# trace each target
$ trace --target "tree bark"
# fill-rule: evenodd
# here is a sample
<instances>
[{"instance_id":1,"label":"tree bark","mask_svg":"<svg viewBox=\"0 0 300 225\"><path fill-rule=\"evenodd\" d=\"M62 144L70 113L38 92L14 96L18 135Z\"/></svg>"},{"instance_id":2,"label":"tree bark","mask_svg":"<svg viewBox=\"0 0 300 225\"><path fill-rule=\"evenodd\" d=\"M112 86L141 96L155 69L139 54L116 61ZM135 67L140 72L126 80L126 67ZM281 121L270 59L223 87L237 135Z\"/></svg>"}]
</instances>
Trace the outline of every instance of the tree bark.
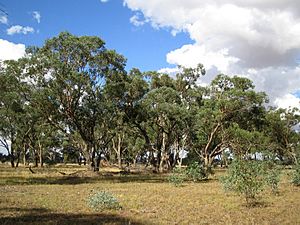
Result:
<instances>
[{"instance_id":1,"label":"tree bark","mask_svg":"<svg viewBox=\"0 0 300 225\"><path fill-rule=\"evenodd\" d=\"M25 168L26 165L26 145L24 142L23 147L23 164Z\"/></svg>"},{"instance_id":2,"label":"tree bark","mask_svg":"<svg viewBox=\"0 0 300 225\"><path fill-rule=\"evenodd\" d=\"M112 141L112 146L116 154L118 163L118 168L121 169L122 169L122 165L121 152L121 138L119 133L117 136L117 144L113 138Z\"/></svg>"},{"instance_id":3,"label":"tree bark","mask_svg":"<svg viewBox=\"0 0 300 225\"><path fill-rule=\"evenodd\" d=\"M18 149L17 158L16 167L20 166L19 165L20 159L20 153L21 153L20 149Z\"/></svg>"},{"instance_id":4,"label":"tree bark","mask_svg":"<svg viewBox=\"0 0 300 225\"><path fill-rule=\"evenodd\" d=\"M213 160L211 156L209 155L205 155L204 160L204 165L207 171L208 170L211 168Z\"/></svg>"},{"instance_id":5,"label":"tree bark","mask_svg":"<svg viewBox=\"0 0 300 225\"><path fill-rule=\"evenodd\" d=\"M100 169L100 167L101 155L97 155L96 157L95 155L94 162L94 172L98 172Z\"/></svg>"},{"instance_id":6,"label":"tree bark","mask_svg":"<svg viewBox=\"0 0 300 225\"><path fill-rule=\"evenodd\" d=\"M166 142L165 144L166 139L165 141L166 135L164 131L163 133L162 142L161 153L160 153L161 155L159 165L159 172L163 172L163 169L164 163L166 160Z\"/></svg>"},{"instance_id":7,"label":"tree bark","mask_svg":"<svg viewBox=\"0 0 300 225\"><path fill-rule=\"evenodd\" d=\"M96 153L94 148L89 144L86 146L88 146L87 149L88 147L88 152L92 153L90 155L90 169L93 171L95 171L95 166L96 166L95 162L96 164L95 159Z\"/></svg>"},{"instance_id":8,"label":"tree bark","mask_svg":"<svg viewBox=\"0 0 300 225\"><path fill-rule=\"evenodd\" d=\"M35 150L34 156L35 160L35 164L34 167L38 167L38 160L39 162L38 155L38 154Z\"/></svg>"},{"instance_id":9,"label":"tree bark","mask_svg":"<svg viewBox=\"0 0 300 225\"><path fill-rule=\"evenodd\" d=\"M14 159L15 161L14 152L14 143L12 140L11 145L10 155L11 167L15 168L13 167L15 167Z\"/></svg>"},{"instance_id":10,"label":"tree bark","mask_svg":"<svg viewBox=\"0 0 300 225\"><path fill-rule=\"evenodd\" d=\"M42 145L41 145L40 141L38 142L39 148L39 157L40 167L43 167L43 158L42 153L43 153L42 149Z\"/></svg>"}]
</instances>

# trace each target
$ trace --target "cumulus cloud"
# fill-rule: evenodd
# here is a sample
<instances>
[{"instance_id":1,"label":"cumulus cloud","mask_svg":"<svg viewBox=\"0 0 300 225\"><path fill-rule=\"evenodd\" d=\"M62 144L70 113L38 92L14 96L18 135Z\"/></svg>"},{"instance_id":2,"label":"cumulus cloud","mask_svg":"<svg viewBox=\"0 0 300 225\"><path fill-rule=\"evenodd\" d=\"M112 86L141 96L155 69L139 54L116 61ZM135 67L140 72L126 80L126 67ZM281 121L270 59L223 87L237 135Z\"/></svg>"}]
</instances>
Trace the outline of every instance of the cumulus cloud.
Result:
<instances>
[{"instance_id":1,"label":"cumulus cloud","mask_svg":"<svg viewBox=\"0 0 300 225\"><path fill-rule=\"evenodd\" d=\"M132 0L124 0L124 4L132 10L138 13L142 13L148 22L156 28L168 28L174 36L179 32L186 32L195 43L180 46L167 54L166 59L168 63L186 66L195 66L200 62L204 64L208 72L206 76L202 78L202 82L208 83L217 73L240 74L253 80L258 89L267 92L273 104L279 104L278 99L289 100L284 97L300 89L300 71L299 67L300 49L300 6L298 0L202 0L188 0L184 1L178 0L150 0L146 1Z\"/></svg>"},{"instance_id":2,"label":"cumulus cloud","mask_svg":"<svg viewBox=\"0 0 300 225\"><path fill-rule=\"evenodd\" d=\"M32 33L34 32L34 28L28 26L24 27L19 25L14 25L16 26L13 26L7 29L7 33L8 35L21 34L25 34Z\"/></svg>"},{"instance_id":3,"label":"cumulus cloud","mask_svg":"<svg viewBox=\"0 0 300 225\"><path fill-rule=\"evenodd\" d=\"M160 73L163 73L168 74L172 76L175 76L179 71L180 73L180 69L176 67L174 68L163 68L157 71Z\"/></svg>"},{"instance_id":4,"label":"cumulus cloud","mask_svg":"<svg viewBox=\"0 0 300 225\"><path fill-rule=\"evenodd\" d=\"M293 108L295 107L300 109L300 99L291 94L287 94L283 96L284 97L278 98L276 99L275 102L276 105L281 108Z\"/></svg>"},{"instance_id":5,"label":"cumulus cloud","mask_svg":"<svg viewBox=\"0 0 300 225\"><path fill-rule=\"evenodd\" d=\"M137 26L141 26L148 22L148 21L142 18L141 19L141 14L139 13L137 13L130 18L130 21L133 25L139 27Z\"/></svg>"},{"instance_id":6,"label":"cumulus cloud","mask_svg":"<svg viewBox=\"0 0 300 225\"><path fill-rule=\"evenodd\" d=\"M100 2L105 3L109 1L110 0L100 0Z\"/></svg>"},{"instance_id":7,"label":"cumulus cloud","mask_svg":"<svg viewBox=\"0 0 300 225\"><path fill-rule=\"evenodd\" d=\"M40 23L41 17L41 16L40 12L36 11L33 11L32 14L33 18L38 22L36 23Z\"/></svg>"},{"instance_id":8,"label":"cumulus cloud","mask_svg":"<svg viewBox=\"0 0 300 225\"><path fill-rule=\"evenodd\" d=\"M8 17L5 15L0 15L0 23L4 24L8 24Z\"/></svg>"},{"instance_id":9,"label":"cumulus cloud","mask_svg":"<svg viewBox=\"0 0 300 225\"><path fill-rule=\"evenodd\" d=\"M1 48L0 55L0 60L16 60L24 56L25 54L25 48L26 48L24 44L17 44L10 42L6 40L0 39L0 50Z\"/></svg>"}]
</instances>

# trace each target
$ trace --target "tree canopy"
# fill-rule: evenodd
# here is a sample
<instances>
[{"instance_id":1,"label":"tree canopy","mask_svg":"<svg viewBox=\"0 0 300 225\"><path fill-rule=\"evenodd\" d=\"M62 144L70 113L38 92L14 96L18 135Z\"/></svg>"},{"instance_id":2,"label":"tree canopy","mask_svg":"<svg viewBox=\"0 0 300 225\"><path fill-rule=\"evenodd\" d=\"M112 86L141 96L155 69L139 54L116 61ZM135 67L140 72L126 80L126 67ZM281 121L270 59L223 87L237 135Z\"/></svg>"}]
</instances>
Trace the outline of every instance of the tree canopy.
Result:
<instances>
[{"instance_id":1,"label":"tree canopy","mask_svg":"<svg viewBox=\"0 0 300 225\"><path fill-rule=\"evenodd\" d=\"M142 162L152 166L157 171L171 169L182 161L182 151L188 152L188 160L202 162L207 169L212 166L217 157L225 157L224 152L228 152L235 157L241 158L246 157L250 158L257 153L285 162L296 162L299 155L299 134L294 127L300 122L298 109L291 110L275 109L268 106L268 99L265 93L255 91L252 81L244 77L219 75L206 87L199 86L198 79L205 74L204 66L200 64L195 68L186 68L179 66L177 74L172 76L152 71L141 72L139 69L125 70L126 59L115 51L107 49L103 40L97 37L89 36L78 37L67 32L62 32L56 37L47 40L42 47L29 47L22 59L1 62L0 73L0 129L1 145L7 148L13 167L23 156L23 162L30 161L43 165L44 161L56 161L53 155L72 154L79 158L85 158L93 171L99 170L100 160L104 159L111 162L118 162L119 167L125 164ZM11 141L11 147L7 144Z\"/></svg>"}]
</instances>

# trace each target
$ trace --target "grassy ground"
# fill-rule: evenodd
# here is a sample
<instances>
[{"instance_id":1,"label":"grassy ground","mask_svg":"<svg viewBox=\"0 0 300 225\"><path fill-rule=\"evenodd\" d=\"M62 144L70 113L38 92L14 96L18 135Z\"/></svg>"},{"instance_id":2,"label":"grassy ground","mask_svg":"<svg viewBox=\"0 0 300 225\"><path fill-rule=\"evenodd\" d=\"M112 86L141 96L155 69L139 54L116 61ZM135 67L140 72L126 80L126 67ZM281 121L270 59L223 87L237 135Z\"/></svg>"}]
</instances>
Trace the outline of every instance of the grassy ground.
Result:
<instances>
[{"instance_id":1,"label":"grassy ground","mask_svg":"<svg viewBox=\"0 0 300 225\"><path fill-rule=\"evenodd\" d=\"M280 192L278 196L271 195L269 191L263 192L260 205L250 208L245 206L243 199L231 193L224 193L217 179L218 173L215 178L205 182L195 183L186 183L181 187L175 187L167 182L165 175L152 175L146 174L124 175L102 171L102 175L85 171L84 167L65 166L40 169L33 169L35 173L31 173L28 168L13 169L6 166L0 165L0 224L300 224L300 189L291 185L286 174L280 184ZM87 198L94 189L110 191L118 198L122 206L122 210L110 210L96 213L89 209L86 203Z\"/></svg>"}]
</instances>

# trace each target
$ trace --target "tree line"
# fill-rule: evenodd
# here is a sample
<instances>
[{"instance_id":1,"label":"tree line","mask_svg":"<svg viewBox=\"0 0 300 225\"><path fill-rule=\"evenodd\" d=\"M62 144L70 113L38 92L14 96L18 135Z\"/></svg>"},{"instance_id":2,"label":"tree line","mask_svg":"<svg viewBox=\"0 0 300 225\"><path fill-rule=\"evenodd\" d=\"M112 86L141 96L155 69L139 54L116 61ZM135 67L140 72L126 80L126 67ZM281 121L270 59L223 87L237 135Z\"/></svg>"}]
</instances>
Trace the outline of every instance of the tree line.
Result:
<instances>
[{"instance_id":1,"label":"tree line","mask_svg":"<svg viewBox=\"0 0 300 225\"><path fill-rule=\"evenodd\" d=\"M20 163L33 162L37 166L43 166L43 162L55 162L61 153L84 157L92 170L98 171L101 159L116 163L121 168L124 163L132 164L143 162L159 171L169 170L181 163L180 152L187 151L189 160L203 163L205 168L210 169L217 158L226 164L227 157L272 159L282 163L296 163L299 152L299 135L295 128L299 121L298 109L278 109L268 106L268 98L265 93L255 91L252 81L243 77L220 74L206 87L198 86L197 79L205 74L204 66L200 64L195 68L180 67L176 75L172 76L153 71L142 72L138 69L125 70L126 59L115 51L107 49L103 40L93 36L75 36L67 32L62 33L46 41L42 47L30 47L26 49L26 54L22 59L3 61L0 65L0 145L7 149L12 168ZM10 148L7 141L11 142Z\"/></svg>"}]
</instances>

